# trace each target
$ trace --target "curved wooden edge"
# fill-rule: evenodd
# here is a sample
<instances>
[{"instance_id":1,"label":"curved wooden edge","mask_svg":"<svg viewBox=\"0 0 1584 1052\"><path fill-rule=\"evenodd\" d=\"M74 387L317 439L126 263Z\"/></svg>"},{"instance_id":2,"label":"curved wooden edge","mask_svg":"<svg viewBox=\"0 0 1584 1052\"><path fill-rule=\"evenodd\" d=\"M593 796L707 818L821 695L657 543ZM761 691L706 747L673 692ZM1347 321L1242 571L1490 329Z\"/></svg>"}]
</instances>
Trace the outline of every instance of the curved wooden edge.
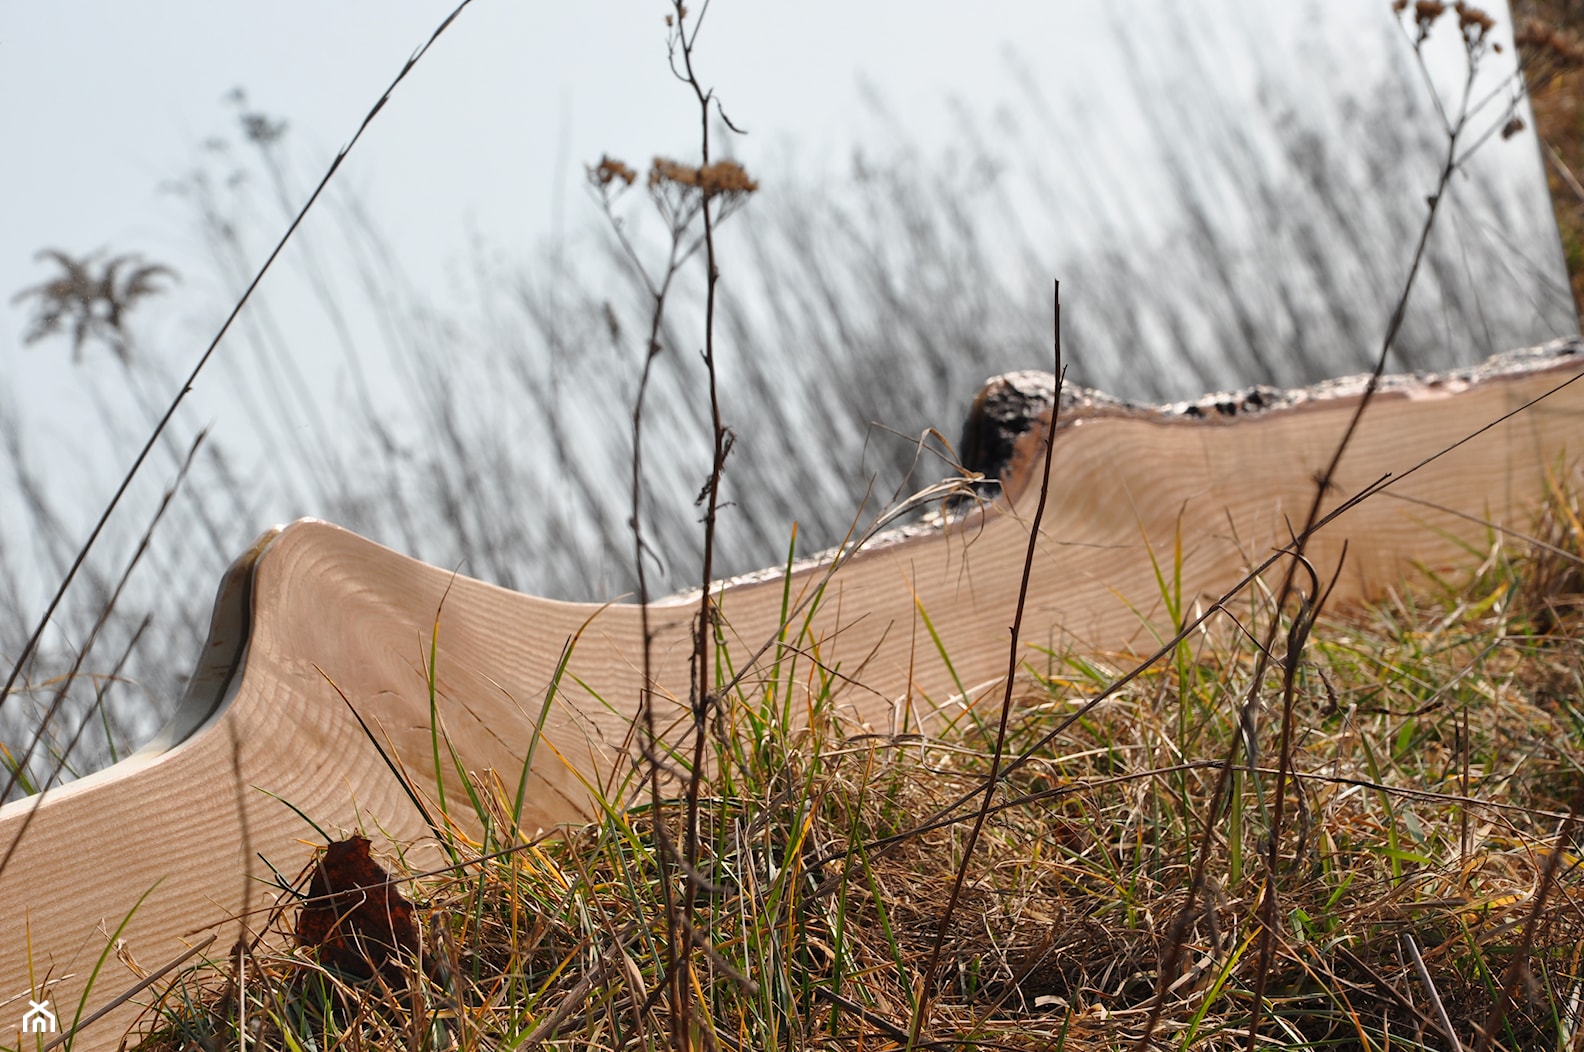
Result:
<instances>
[{"instance_id":1,"label":"curved wooden edge","mask_svg":"<svg viewBox=\"0 0 1584 1052\"><path fill-rule=\"evenodd\" d=\"M514 798L524 756L535 749L524 814L525 833L592 815L591 786L618 786L634 767L625 737L640 694L638 610L552 602L502 590L401 556L325 523L304 520L265 537L225 577L201 673L165 737L166 744L46 796L0 881L0 1016L27 995L73 1009L97 958L125 917L124 950L151 970L216 929L220 947L261 928L278 897L270 867L292 877L321 838L297 811L334 837L357 827L401 841L423 841L424 823L368 740L354 710L423 795L461 794L455 772L435 765L430 680L438 721L469 772L497 771L505 798ZM1172 565L1179 536L1186 608L1216 596L1289 535L1354 403L1342 396L1308 409L1247 417L1237 426L1185 426L1121 414L1073 420L1058 436L1052 500L1034 568L1025 655L1043 662L1039 647L1104 653L1152 648L1168 618L1155 567ZM1027 539L1024 498L939 528L910 531L856 557L827 582L818 564L720 587L720 608L736 654L750 653L776 634L784 588L796 599L823 588L818 606L801 629L799 677L817 660L840 674L836 704L842 716L878 731L948 718L999 682ZM1584 431L1584 382L1574 384L1404 478L1321 533L1310 554L1326 573L1349 542L1338 598L1368 598L1420 566L1438 572L1470 568L1491 541L1485 524L1523 528L1557 472L1572 469ZM1579 372L1576 359L1384 400L1365 417L1331 503L1389 472L1399 473ZM662 719L683 716L693 602L679 598L651 607ZM91 1011L133 980L113 957L85 1003ZM79 1047L110 1047L134 1018L129 1007L99 1023ZM0 807L0 844L14 843L34 801ZM539 716L564 646L575 643L569 670L542 722ZM1023 478L1037 477L1039 428L1019 445ZM953 664L949 670L920 623L927 611ZM435 668L428 647L438 623Z\"/></svg>"},{"instance_id":2,"label":"curved wooden edge","mask_svg":"<svg viewBox=\"0 0 1584 1052\"><path fill-rule=\"evenodd\" d=\"M139 752L152 755L162 753L187 740L210 722L232 701L239 686L252 626L252 599L254 571L258 560L284 530L277 525L265 531L244 554L234 561L222 578L213 607L209 632L200 654L197 666L169 720Z\"/></svg>"},{"instance_id":3,"label":"curved wooden edge","mask_svg":"<svg viewBox=\"0 0 1584 1052\"><path fill-rule=\"evenodd\" d=\"M1092 389L1066 384L1057 395L1054 375L1028 370L992 379L974 402L975 415L987 401L998 403L1002 416L1012 409L1027 413L1028 419L1020 423L1015 440L1002 439L998 450L986 457L994 467L986 472L999 477L1001 499L1013 504L1039 479L1043 464L1043 446L1055 402L1060 399L1058 430L1105 420L1151 421L1167 428L1246 427L1260 421L1292 421L1295 414L1320 413L1339 417L1351 412L1363 397L1371 376L1365 373L1326 380L1309 387L1286 390L1262 386L1205 395L1193 400L1156 406L1128 403ZM1530 397L1545 397L1547 379L1566 384L1584 365L1584 339L1573 337L1493 356L1477 365L1439 373L1382 375L1375 396L1376 415L1391 417L1393 402L1437 400L1484 388L1489 394L1506 388L1534 392ZM974 434L974 447L988 444L982 435Z\"/></svg>"}]
</instances>

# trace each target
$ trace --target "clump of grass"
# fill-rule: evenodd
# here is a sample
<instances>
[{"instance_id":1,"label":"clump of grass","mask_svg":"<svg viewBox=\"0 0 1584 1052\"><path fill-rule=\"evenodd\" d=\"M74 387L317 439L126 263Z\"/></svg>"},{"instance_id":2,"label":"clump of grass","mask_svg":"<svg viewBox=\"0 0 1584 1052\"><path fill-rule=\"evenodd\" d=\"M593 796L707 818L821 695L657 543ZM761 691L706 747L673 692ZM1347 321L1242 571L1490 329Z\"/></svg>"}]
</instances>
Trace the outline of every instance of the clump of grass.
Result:
<instances>
[{"instance_id":1,"label":"clump of grass","mask_svg":"<svg viewBox=\"0 0 1584 1052\"><path fill-rule=\"evenodd\" d=\"M412 962L406 988L333 976L289 942L291 906L247 957L191 971L160 998L145 1049L247 1046L260 1049L528 1047L541 1040L582 1048L675 1047L665 1006L668 901L692 896L687 943L695 950L692 1048L903 1047L976 804L952 810L989 771L995 721L966 719L936 738L847 734L833 702L838 682L793 629L782 639L766 676L734 686L700 791L697 872L682 873L655 837L652 806L609 807L602 820L559 839L524 845L513 825L509 779L477 779L471 814L445 826L488 830L474 839L451 834L460 865L411 882L432 963ZM1264 998L1262 1032L1279 1047L1442 1048L1475 1039L1516 960L1517 994L1491 1037L1506 1048L1573 1047L1584 980L1580 889L1568 810L1584 783L1577 503L1555 500L1547 521L1563 525L1522 556L1497 545L1474 584L1331 615L1317 625L1298 664L1291 815L1281 828L1282 908ZM1141 674L1009 773L976 846L951 921L923 1045L1087 1049L1129 1048L1143 1033L1159 988L1166 991L1153 1041L1164 1048L1242 1048L1250 1012L1280 721L1261 719L1254 750L1237 749L1244 703L1279 702L1283 660L1256 661L1257 611L1204 626L1178 656ZM1042 652L1026 664L1006 748L1025 751L1128 666ZM1208 878L1177 955L1166 952L1203 842ZM1227 754L1240 756L1220 812L1211 805ZM733 656L717 641L714 660L729 671Z\"/></svg>"}]
</instances>

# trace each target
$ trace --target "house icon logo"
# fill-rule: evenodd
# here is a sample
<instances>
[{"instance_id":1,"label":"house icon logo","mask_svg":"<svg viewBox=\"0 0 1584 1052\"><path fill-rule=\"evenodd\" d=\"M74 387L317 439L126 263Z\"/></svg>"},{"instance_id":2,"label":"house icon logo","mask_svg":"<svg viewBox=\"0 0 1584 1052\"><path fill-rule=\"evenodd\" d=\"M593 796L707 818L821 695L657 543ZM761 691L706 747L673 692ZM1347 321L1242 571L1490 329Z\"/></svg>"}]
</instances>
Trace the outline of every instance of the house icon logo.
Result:
<instances>
[{"instance_id":1,"label":"house icon logo","mask_svg":"<svg viewBox=\"0 0 1584 1052\"><path fill-rule=\"evenodd\" d=\"M50 1009L48 1000L40 1002L29 999L30 1008L22 1017L21 1032L26 1033L40 1034L57 1032L57 1019L55 1013Z\"/></svg>"}]
</instances>

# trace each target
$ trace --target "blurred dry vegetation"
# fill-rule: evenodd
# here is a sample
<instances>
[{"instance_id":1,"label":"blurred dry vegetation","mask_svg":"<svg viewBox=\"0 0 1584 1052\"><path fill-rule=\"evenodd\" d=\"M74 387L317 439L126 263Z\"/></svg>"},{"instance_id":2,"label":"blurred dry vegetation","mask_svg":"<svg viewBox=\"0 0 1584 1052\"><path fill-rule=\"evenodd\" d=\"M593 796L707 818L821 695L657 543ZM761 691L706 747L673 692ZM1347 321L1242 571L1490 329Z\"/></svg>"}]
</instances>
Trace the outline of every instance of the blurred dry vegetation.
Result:
<instances>
[{"instance_id":1,"label":"blurred dry vegetation","mask_svg":"<svg viewBox=\"0 0 1584 1052\"><path fill-rule=\"evenodd\" d=\"M1584 24L1584 4L1578 0L1510 0L1517 31L1515 38L1524 67L1537 134L1545 155L1547 175L1575 300L1584 316L1584 40L1579 33Z\"/></svg>"}]
</instances>

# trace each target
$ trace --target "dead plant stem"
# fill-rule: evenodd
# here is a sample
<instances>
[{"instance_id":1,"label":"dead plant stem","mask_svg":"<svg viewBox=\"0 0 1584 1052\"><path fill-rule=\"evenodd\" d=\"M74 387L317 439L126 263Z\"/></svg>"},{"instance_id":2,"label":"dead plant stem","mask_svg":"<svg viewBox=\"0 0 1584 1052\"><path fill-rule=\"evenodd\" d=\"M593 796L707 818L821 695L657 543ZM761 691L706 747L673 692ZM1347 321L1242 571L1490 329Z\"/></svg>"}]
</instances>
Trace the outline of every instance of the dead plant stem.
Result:
<instances>
[{"instance_id":1,"label":"dead plant stem","mask_svg":"<svg viewBox=\"0 0 1584 1052\"><path fill-rule=\"evenodd\" d=\"M981 832L989 814L999 779L1018 668L1020 663L1021 630L1035 554L1040 544L1040 530L1049 497L1053 442L1058 422L1061 388L1064 381L1061 350L1059 280L1054 283L1054 359L1058 395L1051 406L1051 418L1046 428L1044 465L1038 500L1029 530L1029 536L1010 636L1008 665L990 770L983 783L983 799L967 838L946 907L939 922L928 961L921 976L921 987L908 1039L908 1050L917 1048L928 1020L940 958Z\"/></svg>"},{"instance_id":2,"label":"dead plant stem","mask_svg":"<svg viewBox=\"0 0 1584 1052\"><path fill-rule=\"evenodd\" d=\"M1361 421L1377 393L1392 348L1406 316L1406 310L1450 181L1465 158L1458 155L1458 144L1469 118L1469 101L1478 64L1470 52L1457 121L1449 127L1444 158L1409 269L1392 311L1373 367L1361 397L1326 467L1316 477L1315 493L1301 530L1295 537L1293 549L1273 608L1274 612L1264 645L1260 650L1252 682L1257 686L1261 682L1283 611L1294 593L1298 567L1308 565L1304 553L1321 517L1322 506ZM1257 1050L1263 995L1274 951L1273 920L1278 910L1279 876L1274 864L1267 869L1265 886L1256 907L1261 917L1258 958L1247 1038L1249 1052ZM1269 859L1273 864L1283 831L1285 790L1291 757L1284 752L1278 768L1276 797L1273 801ZM1285 655L1289 676L1301 658L1301 649L1308 633L1295 631L1317 597L1312 595L1300 599L1304 608L1295 618L1293 640L1300 646L1300 653ZM1292 714L1288 705L1282 712L1284 742L1290 739ZM1191 889L1183 914L1190 915L1195 901ZM1165 996L1162 987L1156 999Z\"/></svg>"}]
</instances>

